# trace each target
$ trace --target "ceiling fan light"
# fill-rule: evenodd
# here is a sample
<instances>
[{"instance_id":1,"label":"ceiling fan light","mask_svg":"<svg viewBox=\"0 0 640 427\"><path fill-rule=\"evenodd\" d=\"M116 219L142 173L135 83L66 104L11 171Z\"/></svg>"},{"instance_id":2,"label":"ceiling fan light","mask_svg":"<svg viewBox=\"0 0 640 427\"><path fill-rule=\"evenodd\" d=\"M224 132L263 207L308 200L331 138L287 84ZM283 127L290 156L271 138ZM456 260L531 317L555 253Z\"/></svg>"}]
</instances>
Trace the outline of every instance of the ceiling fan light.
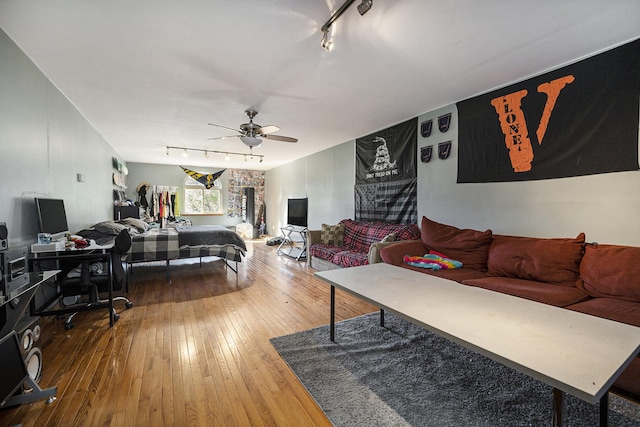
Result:
<instances>
[{"instance_id":1,"label":"ceiling fan light","mask_svg":"<svg viewBox=\"0 0 640 427\"><path fill-rule=\"evenodd\" d=\"M251 148L259 146L262 144L262 140L260 138L248 136L241 136L240 139L244 144Z\"/></svg>"}]
</instances>

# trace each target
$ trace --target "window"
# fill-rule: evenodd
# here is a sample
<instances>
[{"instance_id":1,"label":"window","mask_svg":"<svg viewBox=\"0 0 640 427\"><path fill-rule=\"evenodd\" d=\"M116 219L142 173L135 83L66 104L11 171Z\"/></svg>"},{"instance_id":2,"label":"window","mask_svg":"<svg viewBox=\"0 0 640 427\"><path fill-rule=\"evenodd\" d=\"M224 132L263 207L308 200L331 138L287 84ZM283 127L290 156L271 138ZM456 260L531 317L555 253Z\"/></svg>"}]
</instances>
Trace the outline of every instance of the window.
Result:
<instances>
[{"instance_id":1,"label":"window","mask_svg":"<svg viewBox=\"0 0 640 427\"><path fill-rule=\"evenodd\" d=\"M215 180L213 188L206 189L204 185L187 175L184 182L184 205L182 208L182 215L222 215L222 201L220 188L223 186L220 179ZM197 171L208 175L210 172Z\"/></svg>"}]
</instances>

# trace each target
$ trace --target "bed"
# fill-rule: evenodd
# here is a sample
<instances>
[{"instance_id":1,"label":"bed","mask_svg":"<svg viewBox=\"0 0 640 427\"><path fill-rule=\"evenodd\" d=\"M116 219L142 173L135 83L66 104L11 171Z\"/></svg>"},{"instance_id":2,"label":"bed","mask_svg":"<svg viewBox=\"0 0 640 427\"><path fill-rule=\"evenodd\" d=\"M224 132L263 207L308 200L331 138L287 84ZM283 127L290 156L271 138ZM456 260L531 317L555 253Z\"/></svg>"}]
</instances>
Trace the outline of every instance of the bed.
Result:
<instances>
[{"instance_id":1,"label":"bed","mask_svg":"<svg viewBox=\"0 0 640 427\"><path fill-rule=\"evenodd\" d=\"M246 246L244 240L234 231L222 226L215 225L181 226L166 228L151 228L148 224L141 220L133 218L126 218L118 221L105 221L78 233L84 237L94 239L98 244L105 236L110 238L125 228L129 230L131 237L132 243L126 259L129 266L141 262L166 261L166 280L170 282L170 261L179 259L192 258L217 257L238 276L238 264L246 254Z\"/></svg>"}]
</instances>

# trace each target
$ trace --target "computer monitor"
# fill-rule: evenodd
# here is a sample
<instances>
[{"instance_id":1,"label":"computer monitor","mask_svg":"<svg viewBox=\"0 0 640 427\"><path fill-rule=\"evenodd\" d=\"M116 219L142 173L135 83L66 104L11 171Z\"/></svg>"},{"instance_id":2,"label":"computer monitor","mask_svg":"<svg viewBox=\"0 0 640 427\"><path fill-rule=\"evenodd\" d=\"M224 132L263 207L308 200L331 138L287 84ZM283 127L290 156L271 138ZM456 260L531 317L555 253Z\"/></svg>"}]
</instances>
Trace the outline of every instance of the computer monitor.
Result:
<instances>
[{"instance_id":1,"label":"computer monitor","mask_svg":"<svg viewBox=\"0 0 640 427\"><path fill-rule=\"evenodd\" d=\"M64 201L60 199L40 198L35 198L35 201L38 214L39 229L41 233L47 233L51 234L53 240L59 239L65 236L69 231L64 203Z\"/></svg>"},{"instance_id":2,"label":"computer monitor","mask_svg":"<svg viewBox=\"0 0 640 427\"><path fill-rule=\"evenodd\" d=\"M15 394L29 375L23 358L16 332L12 331L7 335L0 339L0 366L2 370L0 377L0 406L4 405L7 399Z\"/></svg>"}]
</instances>

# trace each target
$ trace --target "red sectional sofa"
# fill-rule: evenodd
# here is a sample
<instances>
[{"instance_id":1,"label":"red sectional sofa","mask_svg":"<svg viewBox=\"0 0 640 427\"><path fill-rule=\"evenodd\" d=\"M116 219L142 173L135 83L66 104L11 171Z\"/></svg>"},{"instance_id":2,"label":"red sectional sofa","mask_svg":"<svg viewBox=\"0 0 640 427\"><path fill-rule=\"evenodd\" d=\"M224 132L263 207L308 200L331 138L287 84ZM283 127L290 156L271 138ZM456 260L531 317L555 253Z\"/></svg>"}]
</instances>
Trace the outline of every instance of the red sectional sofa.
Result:
<instances>
[{"instance_id":1,"label":"red sectional sofa","mask_svg":"<svg viewBox=\"0 0 640 427\"><path fill-rule=\"evenodd\" d=\"M538 238L495 235L491 230L483 231L459 228L438 223L423 216L420 241L394 243L381 249L380 256L383 262L433 275L451 279L466 285L479 287L640 327L640 247L592 244L585 244L585 234L581 233L575 238ZM404 255L422 255L433 251L463 263L463 268L446 270L433 270L407 265L404 261ZM640 355L629 366L614 384L614 389L640 401Z\"/></svg>"}]
</instances>

